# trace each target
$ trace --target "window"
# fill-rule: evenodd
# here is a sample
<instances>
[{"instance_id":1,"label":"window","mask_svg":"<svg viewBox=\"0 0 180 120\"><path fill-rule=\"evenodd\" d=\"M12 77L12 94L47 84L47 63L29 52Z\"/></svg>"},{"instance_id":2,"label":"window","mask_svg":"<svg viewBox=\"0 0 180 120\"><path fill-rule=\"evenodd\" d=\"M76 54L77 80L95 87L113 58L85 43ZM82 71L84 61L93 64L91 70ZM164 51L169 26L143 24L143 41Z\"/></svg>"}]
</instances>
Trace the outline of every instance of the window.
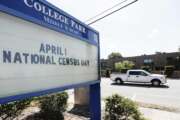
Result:
<instances>
[{"instance_id":1,"label":"window","mask_svg":"<svg viewBox=\"0 0 180 120\"><path fill-rule=\"evenodd\" d=\"M143 72L141 72L141 75L143 76L147 76L149 75Z\"/></svg>"},{"instance_id":2,"label":"window","mask_svg":"<svg viewBox=\"0 0 180 120\"><path fill-rule=\"evenodd\" d=\"M141 75L141 72L139 71L131 71L130 70L129 75Z\"/></svg>"},{"instance_id":3,"label":"window","mask_svg":"<svg viewBox=\"0 0 180 120\"><path fill-rule=\"evenodd\" d=\"M129 75L135 75L148 76L148 74L144 72L140 71L131 71L130 70Z\"/></svg>"}]
</instances>

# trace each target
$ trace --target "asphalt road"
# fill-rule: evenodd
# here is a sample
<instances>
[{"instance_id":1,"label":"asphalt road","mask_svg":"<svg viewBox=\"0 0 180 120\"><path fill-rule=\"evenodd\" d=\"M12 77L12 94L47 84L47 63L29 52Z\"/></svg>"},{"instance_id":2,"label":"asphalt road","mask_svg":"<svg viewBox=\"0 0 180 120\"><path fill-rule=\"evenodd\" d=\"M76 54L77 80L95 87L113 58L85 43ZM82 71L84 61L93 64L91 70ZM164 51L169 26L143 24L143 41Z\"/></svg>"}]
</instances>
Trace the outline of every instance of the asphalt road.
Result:
<instances>
[{"instance_id":1,"label":"asphalt road","mask_svg":"<svg viewBox=\"0 0 180 120\"><path fill-rule=\"evenodd\" d=\"M168 79L168 85L159 87L153 87L149 85L130 84L126 84L120 85L115 84L108 78L102 78L101 85L101 94L102 98L106 98L106 97L116 93L129 98L135 101L146 103L159 105L163 106L176 108L180 109L180 79L178 80Z\"/></svg>"}]
</instances>

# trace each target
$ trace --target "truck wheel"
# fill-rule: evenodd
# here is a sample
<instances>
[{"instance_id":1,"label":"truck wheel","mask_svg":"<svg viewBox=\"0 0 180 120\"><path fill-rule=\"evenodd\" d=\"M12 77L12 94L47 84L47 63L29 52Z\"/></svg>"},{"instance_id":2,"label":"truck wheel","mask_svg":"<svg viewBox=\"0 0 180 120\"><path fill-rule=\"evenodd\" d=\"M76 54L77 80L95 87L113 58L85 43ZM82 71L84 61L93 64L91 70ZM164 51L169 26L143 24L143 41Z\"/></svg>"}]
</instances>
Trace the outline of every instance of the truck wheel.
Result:
<instances>
[{"instance_id":1,"label":"truck wheel","mask_svg":"<svg viewBox=\"0 0 180 120\"><path fill-rule=\"evenodd\" d=\"M160 86L160 83L162 83L158 80L153 80L152 83L153 86Z\"/></svg>"},{"instance_id":2,"label":"truck wheel","mask_svg":"<svg viewBox=\"0 0 180 120\"><path fill-rule=\"evenodd\" d=\"M118 78L115 80L117 84L123 84L123 81L119 78Z\"/></svg>"}]
</instances>

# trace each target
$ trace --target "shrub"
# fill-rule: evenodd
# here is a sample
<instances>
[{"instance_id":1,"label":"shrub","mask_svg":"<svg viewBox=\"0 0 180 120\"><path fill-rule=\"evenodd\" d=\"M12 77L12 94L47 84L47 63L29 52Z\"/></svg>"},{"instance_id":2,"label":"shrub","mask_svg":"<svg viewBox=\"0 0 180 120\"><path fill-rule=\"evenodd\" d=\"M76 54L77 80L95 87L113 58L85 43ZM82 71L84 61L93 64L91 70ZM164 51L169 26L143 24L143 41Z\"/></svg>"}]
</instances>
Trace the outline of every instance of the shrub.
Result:
<instances>
[{"instance_id":1,"label":"shrub","mask_svg":"<svg viewBox=\"0 0 180 120\"><path fill-rule=\"evenodd\" d=\"M40 110L41 116L44 120L62 120L64 119L63 114L64 110L65 112L67 107L68 94L65 92L57 94L55 94L46 96L41 99L40 104L41 112Z\"/></svg>"},{"instance_id":2,"label":"shrub","mask_svg":"<svg viewBox=\"0 0 180 120\"><path fill-rule=\"evenodd\" d=\"M134 63L130 61L125 61L121 62L115 63L115 69L117 72L121 72L123 70L128 70L133 68L134 67Z\"/></svg>"},{"instance_id":3,"label":"shrub","mask_svg":"<svg viewBox=\"0 0 180 120\"><path fill-rule=\"evenodd\" d=\"M106 75L106 70L101 70L101 77L105 77Z\"/></svg>"},{"instance_id":4,"label":"shrub","mask_svg":"<svg viewBox=\"0 0 180 120\"><path fill-rule=\"evenodd\" d=\"M121 69L121 73L128 73L126 72L130 69Z\"/></svg>"},{"instance_id":5,"label":"shrub","mask_svg":"<svg viewBox=\"0 0 180 120\"><path fill-rule=\"evenodd\" d=\"M141 66L141 69L146 70L146 71L151 72L153 70L149 67L151 66Z\"/></svg>"},{"instance_id":6,"label":"shrub","mask_svg":"<svg viewBox=\"0 0 180 120\"><path fill-rule=\"evenodd\" d=\"M0 117L2 120L11 119L12 119L19 115L25 108L29 106L32 100L33 99L26 99L24 100L18 101L7 103L9 104L4 104L0 105Z\"/></svg>"},{"instance_id":7,"label":"shrub","mask_svg":"<svg viewBox=\"0 0 180 120\"><path fill-rule=\"evenodd\" d=\"M106 69L105 77L110 77L111 71L110 69Z\"/></svg>"},{"instance_id":8,"label":"shrub","mask_svg":"<svg viewBox=\"0 0 180 120\"><path fill-rule=\"evenodd\" d=\"M174 71L174 66L165 66L165 74L169 77L171 77Z\"/></svg>"},{"instance_id":9,"label":"shrub","mask_svg":"<svg viewBox=\"0 0 180 120\"><path fill-rule=\"evenodd\" d=\"M145 120L142 116L138 109L137 105L132 101L131 100L120 96L116 94L110 97L106 98L105 102L106 106L105 107L105 120Z\"/></svg>"}]
</instances>

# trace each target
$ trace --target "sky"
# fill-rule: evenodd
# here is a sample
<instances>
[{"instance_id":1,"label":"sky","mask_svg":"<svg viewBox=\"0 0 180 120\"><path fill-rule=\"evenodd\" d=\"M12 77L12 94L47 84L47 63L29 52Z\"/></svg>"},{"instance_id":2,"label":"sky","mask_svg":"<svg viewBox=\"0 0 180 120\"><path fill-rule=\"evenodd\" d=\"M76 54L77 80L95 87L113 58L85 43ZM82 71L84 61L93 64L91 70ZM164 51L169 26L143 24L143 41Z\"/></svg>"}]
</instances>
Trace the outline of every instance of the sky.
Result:
<instances>
[{"instance_id":1,"label":"sky","mask_svg":"<svg viewBox=\"0 0 180 120\"><path fill-rule=\"evenodd\" d=\"M156 52L177 52L180 45L180 0L137 0L139 1L130 6L121 10L110 16L90 26L96 29L100 34L101 58L106 58L112 52L120 52L124 57L135 56L146 54L153 54ZM70 14L83 22L109 8L124 0L47 0L56 6ZM128 1L134 1L130 0Z\"/></svg>"}]
</instances>

